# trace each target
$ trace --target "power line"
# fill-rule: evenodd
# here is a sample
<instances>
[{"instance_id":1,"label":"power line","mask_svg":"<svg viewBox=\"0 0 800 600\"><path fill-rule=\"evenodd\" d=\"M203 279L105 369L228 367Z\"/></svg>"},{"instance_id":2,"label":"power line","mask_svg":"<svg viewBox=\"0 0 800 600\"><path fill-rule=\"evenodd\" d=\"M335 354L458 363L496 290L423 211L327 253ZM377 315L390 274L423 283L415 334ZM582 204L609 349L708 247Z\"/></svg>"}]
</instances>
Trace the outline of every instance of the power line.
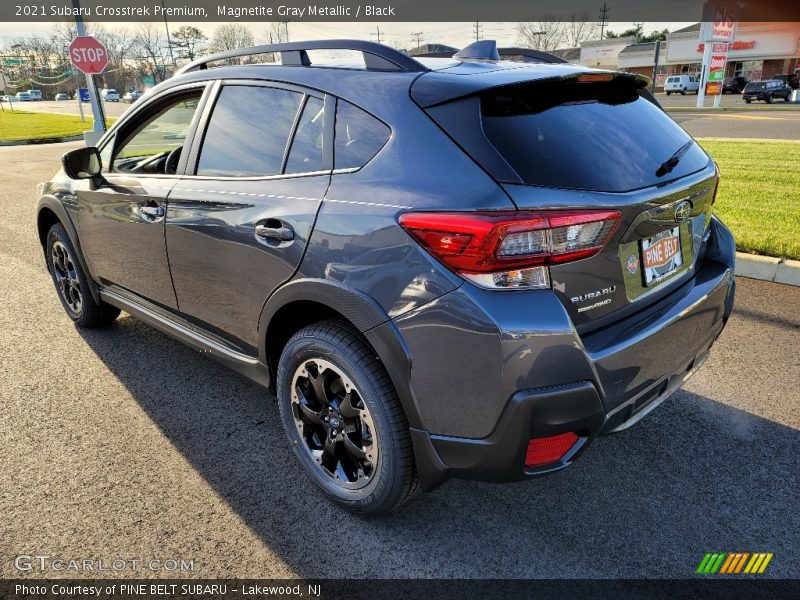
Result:
<instances>
[{"instance_id":1,"label":"power line","mask_svg":"<svg viewBox=\"0 0 800 600\"><path fill-rule=\"evenodd\" d=\"M416 36L417 46L415 47L420 48L421 46L421 41L423 34L423 32L415 32L411 34L412 38Z\"/></svg>"}]
</instances>

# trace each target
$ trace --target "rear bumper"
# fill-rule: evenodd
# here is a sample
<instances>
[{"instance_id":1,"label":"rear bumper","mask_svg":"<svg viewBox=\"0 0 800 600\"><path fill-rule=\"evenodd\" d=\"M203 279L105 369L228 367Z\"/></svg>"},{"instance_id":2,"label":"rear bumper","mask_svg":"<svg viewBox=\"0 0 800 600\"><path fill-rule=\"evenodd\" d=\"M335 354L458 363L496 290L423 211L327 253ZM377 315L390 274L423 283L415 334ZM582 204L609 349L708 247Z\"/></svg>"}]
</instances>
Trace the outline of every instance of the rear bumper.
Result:
<instances>
[{"instance_id":1,"label":"rear bumper","mask_svg":"<svg viewBox=\"0 0 800 600\"><path fill-rule=\"evenodd\" d=\"M713 235L694 277L667 298L639 314L580 339L573 330L567 340L554 324L552 331L523 335L512 330L513 315L506 315L506 323L500 335L500 365L490 362L492 345L482 338L489 332L477 331L472 344L465 350L455 347L449 352L461 363L473 356L472 364L460 364L459 372L468 385L461 394L440 394L438 404L447 403L450 417L442 419L428 408L416 388L417 401L425 428L412 428L412 437L423 489L431 490L450 477L492 481L513 481L546 474L566 467L579 457L595 437L624 429L637 422L677 390L704 362L711 346L722 331L732 309L734 293L733 262L734 250L732 236L720 222L713 220ZM533 469L525 467L525 452L529 439L556 435L575 431L581 438L559 461ZM447 426L468 428L464 416L486 415L493 398L481 395L485 378L498 389L510 389L487 436L448 435ZM399 323L405 337L421 323L409 316L406 323ZM416 362L427 356L411 336L409 345ZM525 360L530 365L526 374L513 364ZM447 358L438 357L437 369L447 368ZM491 378L495 368L506 376ZM465 345L465 336L451 340ZM441 353L443 349L434 347L424 350ZM529 385L541 381L547 382L543 387ZM552 385L560 377L567 380Z\"/></svg>"}]
</instances>

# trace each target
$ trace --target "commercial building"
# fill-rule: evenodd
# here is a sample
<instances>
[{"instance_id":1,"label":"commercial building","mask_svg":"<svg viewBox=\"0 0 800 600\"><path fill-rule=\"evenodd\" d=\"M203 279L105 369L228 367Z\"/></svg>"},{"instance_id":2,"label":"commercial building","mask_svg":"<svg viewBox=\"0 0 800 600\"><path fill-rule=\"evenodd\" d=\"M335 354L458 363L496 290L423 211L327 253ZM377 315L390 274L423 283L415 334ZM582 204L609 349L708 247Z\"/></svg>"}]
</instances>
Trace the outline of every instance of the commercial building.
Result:
<instances>
[{"instance_id":1,"label":"commercial building","mask_svg":"<svg viewBox=\"0 0 800 600\"><path fill-rule=\"evenodd\" d=\"M768 79L775 75L800 72L800 23L750 23L738 23L735 39L729 49L725 77L742 76L749 80ZM581 44L580 63L589 66L622 70L639 73L652 77L655 57L655 43L636 44L634 38L616 38L604 40L587 41ZM656 88L663 87L664 80L670 75L679 74L700 75L702 63L703 45L699 38L701 25L698 23L668 34L665 42L661 42L659 53L659 68L656 77Z\"/></svg>"}]
</instances>

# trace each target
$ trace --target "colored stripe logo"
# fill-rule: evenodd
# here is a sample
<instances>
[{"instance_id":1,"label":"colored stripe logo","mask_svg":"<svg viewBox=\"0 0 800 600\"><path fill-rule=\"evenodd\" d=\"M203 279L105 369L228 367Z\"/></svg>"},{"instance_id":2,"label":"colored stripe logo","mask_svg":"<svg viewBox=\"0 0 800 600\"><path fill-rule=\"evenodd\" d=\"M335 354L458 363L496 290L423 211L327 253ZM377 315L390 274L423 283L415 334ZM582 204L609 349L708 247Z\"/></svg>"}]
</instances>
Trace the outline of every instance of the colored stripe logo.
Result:
<instances>
[{"instance_id":1,"label":"colored stripe logo","mask_svg":"<svg viewBox=\"0 0 800 600\"><path fill-rule=\"evenodd\" d=\"M763 574L773 557L773 553L763 553L731 552L729 553L706 553L698 566L696 570L696 574Z\"/></svg>"}]
</instances>

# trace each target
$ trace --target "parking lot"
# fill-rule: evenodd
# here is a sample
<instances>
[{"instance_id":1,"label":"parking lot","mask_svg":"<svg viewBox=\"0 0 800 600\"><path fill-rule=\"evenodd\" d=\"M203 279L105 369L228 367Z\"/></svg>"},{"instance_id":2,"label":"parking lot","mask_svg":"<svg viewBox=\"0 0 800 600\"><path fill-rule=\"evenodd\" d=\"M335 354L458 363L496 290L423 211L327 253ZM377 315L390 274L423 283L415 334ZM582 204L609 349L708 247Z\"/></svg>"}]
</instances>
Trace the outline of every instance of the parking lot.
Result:
<instances>
[{"instance_id":1,"label":"parking lot","mask_svg":"<svg viewBox=\"0 0 800 600\"><path fill-rule=\"evenodd\" d=\"M800 578L799 510L800 482L800 353L800 289L739 278L736 310L705 366L682 390L634 428L598 441L572 468L547 478L508 486L455 481L384 518L362 519L337 510L316 494L294 463L279 422L277 407L265 390L124 314L109 330L77 331L63 312L44 267L34 230L33 185L52 176L62 152L78 144L0 148L0 274L4 298L0 308L0 455L0 577L20 576L13 563L18 554L97 560L101 558L194 560L191 573L135 573L139 576L248 577L548 577L691 577L705 551L774 552L766 577Z\"/></svg>"}]
</instances>

